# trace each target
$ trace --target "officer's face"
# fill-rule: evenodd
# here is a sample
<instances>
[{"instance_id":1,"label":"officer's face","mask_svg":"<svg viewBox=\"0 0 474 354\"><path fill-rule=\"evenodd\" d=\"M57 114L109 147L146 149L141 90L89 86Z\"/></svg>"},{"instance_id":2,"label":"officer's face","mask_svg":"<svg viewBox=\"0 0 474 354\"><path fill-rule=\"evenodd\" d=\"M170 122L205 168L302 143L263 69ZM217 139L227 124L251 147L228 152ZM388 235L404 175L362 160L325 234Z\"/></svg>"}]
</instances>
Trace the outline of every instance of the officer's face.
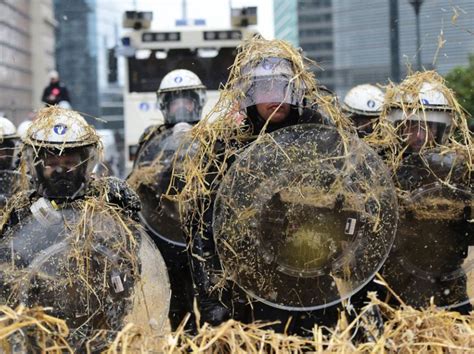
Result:
<instances>
[{"instance_id":1,"label":"officer's face","mask_svg":"<svg viewBox=\"0 0 474 354\"><path fill-rule=\"evenodd\" d=\"M402 129L402 136L405 140L407 145L411 151L419 152L423 146L430 146L434 145L436 136L436 131L435 127L431 127L423 122L414 121L408 120L404 125Z\"/></svg>"},{"instance_id":2,"label":"officer's face","mask_svg":"<svg viewBox=\"0 0 474 354\"><path fill-rule=\"evenodd\" d=\"M72 153L68 154L66 153L59 156L58 155L48 154L43 161L44 161L44 167L43 171L44 177L49 178L54 174L52 173L60 174L72 171L78 167L81 163L81 156L77 153Z\"/></svg>"},{"instance_id":3,"label":"officer's face","mask_svg":"<svg viewBox=\"0 0 474 354\"><path fill-rule=\"evenodd\" d=\"M189 98L178 98L173 100L170 104L170 106L169 111L171 115L175 115L177 113L181 110L187 111L189 113L193 112L194 108L195 108L195 104L193 100Z\"/></svg>"},{"instance_id":4,"label":"officer's face","mask_svg":"<svg viewBox=\"0 0 474 354\"><path fill-rule=\"evenodd\" d=\"M268 103L261 103L256 105L257 111L259 115L262 119L266 121L270 119L270 123L280 123L284 121L289 115L291 108L289 104L285 103L273 102Z\"/></svg>"}]
</instances>

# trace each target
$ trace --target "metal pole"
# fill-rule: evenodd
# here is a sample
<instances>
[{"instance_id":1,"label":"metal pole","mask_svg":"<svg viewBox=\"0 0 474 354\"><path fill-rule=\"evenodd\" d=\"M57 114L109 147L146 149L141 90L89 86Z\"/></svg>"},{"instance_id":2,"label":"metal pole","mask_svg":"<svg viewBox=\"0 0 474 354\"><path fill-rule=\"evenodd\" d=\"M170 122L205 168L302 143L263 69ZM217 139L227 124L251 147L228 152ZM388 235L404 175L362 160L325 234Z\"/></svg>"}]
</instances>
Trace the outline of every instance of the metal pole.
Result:
<instances>
[{"instance_id":1,"label":"metal pole","mask_svg":"<svg viewBox=\"0 0 474 354\"><path fill-rule=\"evenodd\" d=\"M421 43L420 26L419 11L416 11L416 27L417 47L417 70L420 71L422 70L421 49Z\"/></svg>"},{"instance_id":2,"label":"metal pole","mask_svg":"<svg viewBox=\"0 0 474 354\"><path fill-rule=\"evenodd\" d=\"M416 37L417 49L416 47L417 53L417 70L420 71L422 70L421 45L420 23L419 13L424 0L409 0L409 2L413 7L415 12L416 22Z\"/></svg>"},{"instance_id":3,"label":"metal pole","mask_svg":"<svg viewBox=\"0 0 474 354\"><path fill-rule=\"evenodd\" d=\"M389 13L390 37L390 43L391 65L391 79L395 82L400 82L399 46L399 28L398 23L399 19L398 10L398 0L389 0L390 5L389 9Z\"/></svg>"}]
</instances>

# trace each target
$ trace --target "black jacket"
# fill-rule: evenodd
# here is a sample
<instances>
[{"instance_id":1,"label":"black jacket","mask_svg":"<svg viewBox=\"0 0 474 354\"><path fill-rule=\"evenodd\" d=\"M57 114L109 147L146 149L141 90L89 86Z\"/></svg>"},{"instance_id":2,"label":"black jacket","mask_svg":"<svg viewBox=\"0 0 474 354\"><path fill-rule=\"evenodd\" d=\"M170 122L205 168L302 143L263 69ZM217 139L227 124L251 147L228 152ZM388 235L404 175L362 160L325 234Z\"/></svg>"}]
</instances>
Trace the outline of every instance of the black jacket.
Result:
<instances>
[{"instance_id":1,"label":"black jacket","mask_svg":"<svg viewBox=\"0 0 474 354\"><path fill-rule=\"evenodd\" d=\"M48 105L55 105L62 101L67 101L71 103L69 93L67 89L64 85L59 82L55 83L51 83L44 89L42 97L42 101Z\"/></svg>"},{"instance_id":2,"label":"black jacket","mask_svg":"<svg viewBox=\"0 0 474 354\"><path fill-rule=\"evenodd\" d=\"M109 204L120 206L125 216L129 217L138 222L139 218L138 214L141 208L140 200L133 190L129 187L127 183L115 177L105 177L92 180L88 187L84 196L78 197L78 199L88 197L104 197ZM17 224L23 218L30 213L30 207L40 196L34 191L23 191L12 197L7 204L4 211L3 222L0 226L0 237L10 228Z\"/></svg>"},{"instance_id":3,"label":"black jacket","mask_svg":"<svg viewBox=\"0 0 474 354\"><path fill-rule=\"evenodd\" d=\"M201 200L196 207L204 211L204 226L198 220L191 218L187 221L187 226L192 229L188 247L196 296L201 316L201 321L216 325L231 317L244 322L251 322L256 320L267 321L280 320L281 324L273 327L278 331L283 331L289 317L293 318L287 331L294 333L305 334L305 329L310 330L314 324L330 326L336 323L341 306L333 306L319 311L289 311L277 309L259 302L249 305L250 301L241 289L232 282L226 281L225 286L219 290L211 291L218 288L217 282L222 281L222 269L213 236L212 219L216 188L216 184L211 199L206 201ZM293 109L289 116L282 124L267 125L267 133L289 126L306 123L313 123L320 124L325 122L323 115L317 111L305 110L300 114L297 109ZM251 128L251 133L255 138L264 126L265 122L255 114L256 110L249 108L246 124ZM369 288L365 288L358 296L354 296L353 301L356 307L362 307L365 300L366 290L373 290L374 284L372 283ZM244 147L251 143L254 139L247 141L232 142L238 147ZM217 143L215 155L222 156L225 148ZM226 170L232 165L233 159L226 160ZM211 180L217 175L208 173Z\"/></svg>"}]
</instances>

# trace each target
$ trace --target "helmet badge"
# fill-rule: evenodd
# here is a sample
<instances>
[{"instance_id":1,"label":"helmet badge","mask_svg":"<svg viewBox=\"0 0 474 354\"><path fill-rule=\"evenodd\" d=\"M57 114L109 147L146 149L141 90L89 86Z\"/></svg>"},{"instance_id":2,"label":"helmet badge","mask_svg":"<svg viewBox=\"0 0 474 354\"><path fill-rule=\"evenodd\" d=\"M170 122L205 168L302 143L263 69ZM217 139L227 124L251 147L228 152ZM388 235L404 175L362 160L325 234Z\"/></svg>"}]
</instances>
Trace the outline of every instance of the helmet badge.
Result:
<instances>
[{"instance_id":1,"label":"helmet badge","mask_svg":"<svg viewBox=\"0 0 474 354\"><path fill-rule=\"evenodd\" d=\"M183 80L184 79L180 76L176 76L174 80L176 84L177 83L178 84L182 82Z\"/></svg>"},{"instance_id":2,"label":"helmet badge","mask_svg":"<svg viewBox=\"0 0 474 354\"><path fill-rule=\"evenodd\" d=\"M63 135L65 134L67 130L67 126L63 124L56 124L53 128L54 133L58 135Z\"/></svg>"},{"instance_id":3,"label":"helmet badge","mask_svg":"<svg viewBox=\"0 0 474 354\"><path fill-rule=\"evenodd\" d=\"M265 70L269 70L273 69L274 65L269 61L268 60L264 60L262 64L262 66Z\"/></svg>"},{"instance_id":4,"label":"helmet badge","mask_svg":"<svg viewBox=\"0 0 474 354\"><path fill-rule=\"evenodd\" d=\"M371 99L367 101L367 106L370 108L374 108L375 106L375 101Z\"/></svg>"}]
</instances>

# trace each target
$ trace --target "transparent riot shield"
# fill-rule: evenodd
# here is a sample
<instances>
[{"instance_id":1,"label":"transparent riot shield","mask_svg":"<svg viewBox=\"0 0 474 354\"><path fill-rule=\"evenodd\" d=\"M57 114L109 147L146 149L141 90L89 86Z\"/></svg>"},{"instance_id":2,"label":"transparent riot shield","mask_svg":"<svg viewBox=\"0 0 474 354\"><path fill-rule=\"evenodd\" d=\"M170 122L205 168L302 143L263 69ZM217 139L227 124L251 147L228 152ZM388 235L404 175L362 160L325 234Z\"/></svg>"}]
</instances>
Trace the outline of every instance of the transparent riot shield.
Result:
<instances>
[{"instance_id":1,"label":"transparent riot shield","mask_svg":"<svg viewBox=\"0 0 474 354\"><path fill-rule=\"evenodd\" d=\"M220 186L215 204L213 223L215 240L222 265L237 284L253 297L271 306L289 310L314 310L335 304L357 292L373 277L387 257L394 238L397 218L397 201L390 175L378 155L355 136L341 137L335 128L311 124L285 128L263 136L248 147L241 153L224 178Z\"/></svg>"},{"instance_id":2,"label":"transparent riot shield","mask_svg":"<svg viewBox=\"0 0 474 354\"><path fill-rule=\"evenodd\" d=\"M140 226L129 220L122 219L116 210L89 202L80 202L61 210L48 209L43 205L38 208L39 214L34 212L10 229L0 243L0 262L1 296L3 303L15 306L21 303L29 307L40 306L52 308L52 314L66 321L76 342L83 343L95 330L120 331L127 322L133 322L154 333L160 333L164 328L168 313L170 293L166 268L161 255L145 232L141 231Z\"/></svg>"},{"instance_id":3,"label":"transparent riot shield","mask_svg":"<svg viewBox=\"0 0 474 354\"><path fill-rule=\"evenodd\" d=\"M140 152L137 158L136 166L130 178L135 180L134 187L142 203L141 220L153 234L153 235L173 244L185 247L185 242L181 226L178 203L165 196L168 191L171 193L180 186L174 185L169 189L173 173L179 176L180 161L183 157L177 156L176 151L181 150L188 150L185 148L179 149L184 142L186 133L191 129L191 125L184 123L180 123L175 126L153 137Z\"/></svg>"},{"instance_id":4,"label":"transparent riot shield","mask_svg":"<svg viewBox=\"0 0 474 354\"><path fill-rule=\"evenodd\" d=\"M21 179L21 175L18 171L4 170L0 170L0 208L4 207L7 201L15 192L19 191L20 187Z\"/></svg>"},{"instance_id":5,"label":"transparent riot shield","mask_svg":"<svg viewBox=\"0 0 474 354\"><path fill-rule=\"evenodd\" d=\"M396 237L392 251L383 269L383 275L390 286L407 304L417 307L429 306L431 297L437 306L451 308L473 303L474 295L474 201L472 189L462 183L467 171L467 165L456 156L433 153L422 157L415 155L405 158L397 176L400 185L406 194L400 200L400 218ZM449 176L450 183L440 183Z\"/></svg>"}]
</instances>

